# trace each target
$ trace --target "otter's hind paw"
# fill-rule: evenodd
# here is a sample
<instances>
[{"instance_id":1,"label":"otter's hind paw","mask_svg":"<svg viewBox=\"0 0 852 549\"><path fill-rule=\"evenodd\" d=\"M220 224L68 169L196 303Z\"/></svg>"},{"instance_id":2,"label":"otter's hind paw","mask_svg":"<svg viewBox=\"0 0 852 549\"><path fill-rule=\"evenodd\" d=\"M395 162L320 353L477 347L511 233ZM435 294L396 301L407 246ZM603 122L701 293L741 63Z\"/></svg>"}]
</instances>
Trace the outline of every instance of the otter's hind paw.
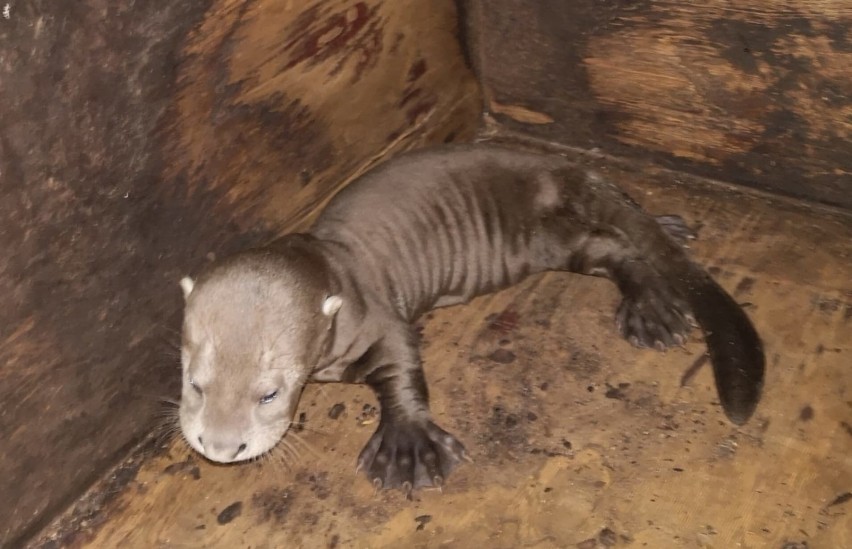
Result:
<instances>
[{"instance_id":1,"label":"otter's hind paw","mask_svg":"<svg viewBox=\"0 0 852 549\"><path fill-rule=\"evenodd\" d=\"M645 287L633 295L625 295L616 313L616 323L619 330L626 339L635 346L655 348L662 351L670 347L683 345L692 326L695 322L685 301L663 285L653 287Z\"/></svg>"},{"instance_id":2,"label":"otter's hind paw","mask_svg":"<svg viewBox=\"0 0 852 549\"><path fill-rule=\"evenodd\" d=\"M697 239L697 234L695 230L689 226L683 218L678 215L672 214L670 215L662 215L655 218L657 222L666 233L670 237L682 246L686 246L689 241Z\"/></svg>"}]
</instances>

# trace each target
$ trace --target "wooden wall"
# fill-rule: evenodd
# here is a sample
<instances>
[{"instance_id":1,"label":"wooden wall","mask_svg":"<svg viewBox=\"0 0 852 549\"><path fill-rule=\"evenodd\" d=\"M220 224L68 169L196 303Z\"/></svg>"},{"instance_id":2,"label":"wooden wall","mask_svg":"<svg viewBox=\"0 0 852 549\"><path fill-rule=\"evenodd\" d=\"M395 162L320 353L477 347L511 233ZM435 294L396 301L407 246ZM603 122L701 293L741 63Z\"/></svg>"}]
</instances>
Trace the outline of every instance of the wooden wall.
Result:
<instances>
[{"instance_id":1,"label":"wooden wall","mask_svg":"<svg viewBox=\"0 0 852 549\"><path fill-rule=\"evenodd\" d=\"M74 2L11 2L8 17L0 20L0 293L4 300L0 318L0 546L14 546L38 528L148 432L162 408L158 397L174 397L179 383L177 346L181 299L176 280L214 255L264 241L287 227L303 225L311 209L354 174L396 150L423 143L468 137L475 129L481 101L458 44L455 5L451 0L314 0L299 2L261 2L257 0L126 1L82 0Z\"/></svg>"},{"instance_id":2,"label":"wooden wall","mask_svg":"<svg viewBox=\"0 0 852 549\"><path fill-rule=\"evenodd\" d=\"M724 0L576 0L569 2L562 0L468 0L469 32L475 44L475 58L488 101L488 110L500 128L586 149L597 148L615 155L649 159L680 170L848 208L852 203L852 4L841 0L780 0L737 3Z\"/></svg>"}]
</instances>

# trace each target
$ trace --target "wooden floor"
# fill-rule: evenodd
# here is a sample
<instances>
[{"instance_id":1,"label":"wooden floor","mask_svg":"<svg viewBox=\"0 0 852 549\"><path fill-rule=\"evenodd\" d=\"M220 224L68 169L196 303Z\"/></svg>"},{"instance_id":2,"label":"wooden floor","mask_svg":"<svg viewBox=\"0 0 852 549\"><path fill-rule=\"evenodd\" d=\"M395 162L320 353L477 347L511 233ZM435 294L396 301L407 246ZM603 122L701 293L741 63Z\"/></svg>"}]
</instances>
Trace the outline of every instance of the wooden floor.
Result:
<instances>
[{"instance_id":1,"label":"wooden floor","mask_svg":"<svg viewBox=\"0 0 852 549\"><path fill-rule=\"evenodd\" d=\"M605 170L652 213L679 213L701 230L692 252L749 311L765 341L768 369L764 398L753 420L741 429L727 423L718 406L700 340L667 354L635 349L617 336L612 319L618 293L608 281L565 274L548 274L467 305L433 312L423 323L423 352L436 420L463 440L474 461L457 469L442 492L421 492L408 501L399 493L375 493L366 479L354 472L355 457L375 427L372 395L363 388L337 385L309 386L299 407L306 424L273 459L243 466L216 466L197 458L180 439L141 450L48 530L35 546L182 548L187 547L490 547L580 547L835 549L852 545L852 218L714 184L678 180L681 176L633 165Z\"/></svg>"}]
</instances>

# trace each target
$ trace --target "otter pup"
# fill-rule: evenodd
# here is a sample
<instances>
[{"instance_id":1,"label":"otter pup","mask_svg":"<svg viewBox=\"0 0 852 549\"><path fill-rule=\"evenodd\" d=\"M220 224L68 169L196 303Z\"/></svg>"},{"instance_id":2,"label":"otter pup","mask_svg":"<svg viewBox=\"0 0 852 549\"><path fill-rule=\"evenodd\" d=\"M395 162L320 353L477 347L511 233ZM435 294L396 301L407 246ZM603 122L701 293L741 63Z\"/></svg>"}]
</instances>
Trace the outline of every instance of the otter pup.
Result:
<instances>
[{"instance_id":1,"label":"otter pup","mask_svg":"<svg viewBox=\"0 0 852 549\"><path fill-rule=\"evenodd\" d=\"M610 278L624 296L615 316L619 332L634 345L661 349L683 344L693 322L703 329L722 407L732 422L742 425L752 414L760 397L764 373L762 343L744 311L705 271L687 258L680 241L689 231L678 216L651 217L613 184L559 156L523 152L482 144L444 146L401 155L359 178L336 195L309 231L285 236L263 248L243 252L211 266L194 281L186 277L181 283L186 300L182 347L183 383L179 422L188 444L211 460L230 463L259 456L274 447L290 427L301 392L307 381L365 383L374 390L381 405L380 424L359 456L358 465L377 487L410 489L442 485L453 468L466 457L463 445L430 418L427 388L411 323L429 309L461 303L518 282L535 272L558 270Z\"/></svg>"}]
</instances>

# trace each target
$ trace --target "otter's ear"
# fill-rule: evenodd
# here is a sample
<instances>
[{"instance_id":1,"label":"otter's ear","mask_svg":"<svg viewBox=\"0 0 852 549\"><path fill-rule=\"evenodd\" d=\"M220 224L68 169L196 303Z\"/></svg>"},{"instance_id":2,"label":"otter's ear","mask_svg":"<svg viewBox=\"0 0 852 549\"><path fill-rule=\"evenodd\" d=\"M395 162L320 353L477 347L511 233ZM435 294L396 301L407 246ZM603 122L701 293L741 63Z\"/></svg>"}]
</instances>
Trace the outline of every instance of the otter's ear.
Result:
<instances>
[{"instance_id":1,"label":"otter's ear","mask_svg":"<svg viewBox=\"0 0 852 549\"><path fill-rule=\"evenodd\" d=\"M325 299L322 305L322 311L325 316L333 317L339 310L343 303L343 299L338 295L332 295Z\"/></svg>"},{"instance_id":2,"label":"otter's ear","mask_svg":"<svg viewBox=\"0 0 852 549\"><path fill-rule=\"evenodd\" d=\"M188 275L180 280L180 285L183 291L184 298L187 299L193 290L194 286L194 282Z\"/></svg>"}]
</instances>

